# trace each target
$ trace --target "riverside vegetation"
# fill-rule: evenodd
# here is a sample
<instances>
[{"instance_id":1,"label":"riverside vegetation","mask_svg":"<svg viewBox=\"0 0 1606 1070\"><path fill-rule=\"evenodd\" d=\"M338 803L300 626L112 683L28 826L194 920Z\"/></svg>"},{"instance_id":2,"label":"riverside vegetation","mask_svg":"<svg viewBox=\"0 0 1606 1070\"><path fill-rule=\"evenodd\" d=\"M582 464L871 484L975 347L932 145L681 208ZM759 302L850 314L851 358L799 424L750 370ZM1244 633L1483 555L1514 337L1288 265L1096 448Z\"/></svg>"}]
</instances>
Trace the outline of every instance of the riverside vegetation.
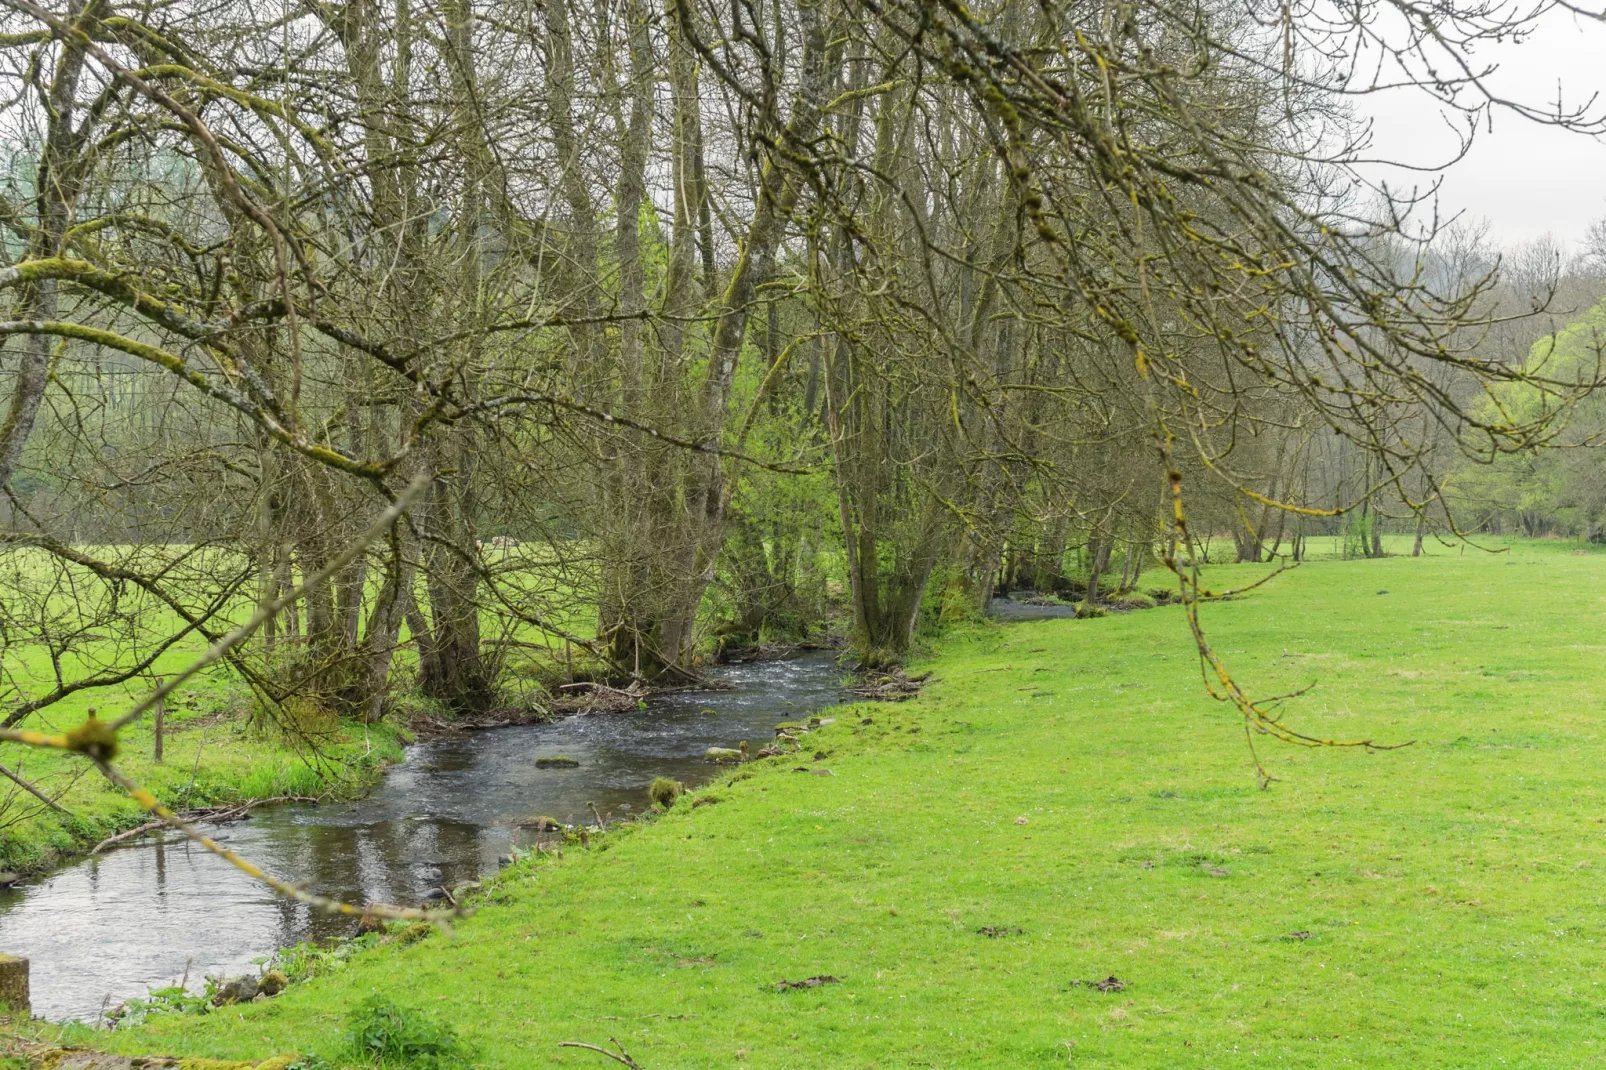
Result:
<instances>
[{"instance_id":1,"label":"riverside vegetation","mask_svg":"<svg viewBox=\"0 0 1606 1070\"><path fill-rule=\"evenodd\" d=\"M263 800L340 797L362 794L387 765L400 759L407 729L391 722L362 727L323 719L289 733L278 723L251 716L251 701L226 673L202 674L169 700L164 718L163 761L155 761L153 725L149 719L123 731L124 767L166 804L179 811L236 806ZM60 810L41 807L13 784L1 784L7 800L0 812L0 868L13 878L41 873L64 858L93 848L105 839L145 823L150 816L119 789L61 752L33 751L15 769L30 781L45 784ZM53 713L69 725L112 696L102 695L62 703Z\"/></svg>"},{"instance_id":2,"label":"riverside vegetation","mask_svg":"<svg viewBox=\"0 0 1606 1070\"><path fill-rule=\"evenodd\" d=\"M947 636L921 666L936 675L917 699L854 707L808 738L833 777L796 775L796 759L757 762L693 795L655 823L511 868L454 931L359 953L270 1002L207 1015L154 1017L136 1031L67 1036L117 1050L239 1058L314 1052L341 1063L350 1014L374 998L455 1030L465 1062L483 1066L597 1065L602 1058L557 1042L618 1040L642 1066L1047 1066L1466 1065L1549 1067L1592 1061L1606 1045L1597 874L1606 864L1606 743L1594 713L1604 694L1594 625L1605 606L1606 553L1528 541L1500 554L1430 548L1429 557L1310 563L1249 595L1207 607L1216 640L1263 689L1317 688L1296 702L1303 719L1327 732L1413 745L1394 752L1277 749L1266 761L1282 782L1258 791L1232 711L1203 697L1178 607L1094 619L975 627ZM1255 565L1212 568L1211 580L1240 582ZM839 983L779 992L777 983L826 976Z\"/></svg>"},{"instance_id":3,"label":"riverside vegetation","mask_svg":"<svg viewBox=\"0 0 1606 1070\"><path fill-rule=\"evenodd\" d=\"M1483 78L1489 50L1547 31L1606 32L1571 3L831 0L485 0L328 2L0 0L0 699L0 854L29 869L141 818L92 777L269 888L285 910L453 928L363 954L270 1002L199 1017L161 1015L110 1042L388 1065L595 1059L668 1064L1186 1060L1262 1050L1313 1063L1407 1049L1423 1064L1479 1050L1542 1063L1593 1042L1596 1022L1563 966L1595 937L1567 896L1593 841L1563 839L1598 757L1581 715L1595 556L1434 554L1430 536L1475 531L1606 540L1599 448L1606 425L1606 222L1575 257L1555 240L1498 250L1485 231L1379 183L1362 103L1401 93L1473 136L1507 118L1585 137L1606 134L1606 99L1591 86L1495 95ZM656 691L697 685L711 655L839 633L873 703L808 735L810 755L717 746L722 779L628 830L510 870L470 919L456 905L338 901L230 853L165 807L362 786L396 750L420 708L442 727L488 726L550 710L638 709ZM1028 589L1075 600L1082 619L1000 632L977 622L999 591ZM1226 601L1207 592L1329 539L1341 555ZM1546 1008L1511 1026L1488 1004L1543 979ZM172 751L158 767L148 724L167 700ZM1175 603L1094 619L1108 605L1145 606L1159 574Z\"/></svg>"}]
</instances>

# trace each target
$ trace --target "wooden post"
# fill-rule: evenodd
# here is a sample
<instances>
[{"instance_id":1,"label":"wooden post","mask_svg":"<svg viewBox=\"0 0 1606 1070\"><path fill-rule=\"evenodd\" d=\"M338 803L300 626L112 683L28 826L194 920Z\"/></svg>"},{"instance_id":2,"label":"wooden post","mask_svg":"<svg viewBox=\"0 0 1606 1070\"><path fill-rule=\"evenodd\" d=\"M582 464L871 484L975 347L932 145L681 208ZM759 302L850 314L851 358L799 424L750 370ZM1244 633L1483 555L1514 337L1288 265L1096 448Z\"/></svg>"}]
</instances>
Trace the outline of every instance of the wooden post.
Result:
<instances>
[{"instance_id":1,"label":"wooden post","mask_svg":"<svg viewBox=\"0 0 1606 1070\"><path fill-rule=\"evenodd\" d=\"M163 739L165 708L165 699L159 697L154 704L153 711L154 745L153 756L155 764L163 764ZM157 686L161 687L161 681L157 680Z\"/></svg>"},{"instance_id":2,"label":"wooden post","mask_svg":"<svg viewBox=\"0 0 1606 1070\"><path fill-rule=\"evenodd\" d=\"M29 988L29 958L0 954L0 1003L6 1004L13 1018L30 1016L31 1010Z\"/></svg>"}]
</instances>

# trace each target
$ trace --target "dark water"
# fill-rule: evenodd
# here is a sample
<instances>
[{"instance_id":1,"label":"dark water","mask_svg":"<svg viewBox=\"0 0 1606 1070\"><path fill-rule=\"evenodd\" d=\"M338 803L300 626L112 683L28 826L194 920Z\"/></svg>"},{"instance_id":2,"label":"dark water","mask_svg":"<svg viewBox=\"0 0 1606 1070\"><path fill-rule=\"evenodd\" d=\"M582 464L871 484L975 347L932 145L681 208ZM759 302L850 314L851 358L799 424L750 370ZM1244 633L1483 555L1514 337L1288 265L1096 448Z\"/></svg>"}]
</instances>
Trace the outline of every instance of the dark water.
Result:
<instances>
[{"instance_id":1,"label":"dark water","mask_svg":"<svg viewBox=\"0 0 1606 1070\"><path fill-rule=\"evenodd\" d=\"M551 724L499 728L415 746L372 795L356 803L265 808L252 820L219 827L217 837L276 875L304 881L311 890L351 902L419 903L435 889L495 871L499 856L530 843L535 833L515 823L538 814L569 823L592 822L590 804L619 817L648 806L645 787L661 774L695 786L721 771L701 757L708 746L765 745L777 724L842 700L841 673L828 653L813 653L790 660L722 667L714 675L737 688L656 697L646 711L571 717ZM38 882L0 894L0 951L31 958L33 1013L44 1017L92 1019L105 1008L187 976L193 988L205 977L250 971L254 960L302 940L353 933L352 919L330 917L273 895L207 851L180 839L118 849L73 864ZM535 768L534 758L559 753L580 760L579 768Z\"/></svg>"},{"instance_id":2,"label":"dark water","mask_svg":"<svg viewBox=\"0 0 1606 1070\"><path fill-rule=\"evenodd\" d=\"M1074 606L1057 604L1039 605L1015 601L1007 597L996 597L988 604L988 615L1002 622L1027 621L1066 618L1074 618L1076 614Z\"/></svg>"}]
</instances>

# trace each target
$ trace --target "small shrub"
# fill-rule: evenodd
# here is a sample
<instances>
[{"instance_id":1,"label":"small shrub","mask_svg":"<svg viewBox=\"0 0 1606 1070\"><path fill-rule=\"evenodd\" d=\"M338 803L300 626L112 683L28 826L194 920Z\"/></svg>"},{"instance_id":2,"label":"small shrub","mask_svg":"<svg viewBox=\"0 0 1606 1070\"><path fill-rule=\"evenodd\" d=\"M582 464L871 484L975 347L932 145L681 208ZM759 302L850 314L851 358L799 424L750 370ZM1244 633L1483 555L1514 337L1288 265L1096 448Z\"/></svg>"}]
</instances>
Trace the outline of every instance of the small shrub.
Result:
<instances>
[{"instance_id":1,"label":"small shrub","mask_svg":"<svg viewBox=\"0 0 1606 1070\"><path fill-rule=\"evenodd\" d=\"M319 738L333 738L338 735L340 728L339 716L331 706L315 695L293 695L282 702L276 710L263 710L266 719L274 723L285 738L294 739Z\"/></svg>"},{"instance_id":2,"label":"small shrub","mask_svg":"<svg viewBox=\"0 0 1606 1070\"><path fill-rule=\"evenodd\" d=\"M348 1016L351 1044L360 1058L379 1066L416 1068L420 1070L442 1070L463 1065L466 1056L463 1045L453 1027L432 1020L420 1011L402 1007L381 996L373 995L361 1002Z\"/></svg>"},{"instance_id":3,"label":"small shrub","mask_svg":"<svg viewBox=\"0 0 1606 1070\"><path fill-rule=\"evenodd\" d=\"M341 940L325 946L310 942L304 942L277 952L272 959L272 969L283 973L290 982L297 982L338 969L361 951L378 946L383 940L384 933L372 932L346 940Z\"/></svg>"},{"instance_id":4,"label":"small shrub","mask_svg":"<svg viewBox=\"0 0 1606 1070\"><path fill-rule=\"evenodd\" d=\"M682 786L677 782L667 777L659 777L654 780L649 788L649 795L653 803L666 810L671 809L678 800L682 792Z\"/></svg>"},{"instance_id":5,"label":"small shrub","mask_svg":"<svg viewBox=\"0 0 1606 1070\"><path fill-rule=\"evenodd\" d=\"M398 689L391 699L391 710L402 724L407 724L416 719L450 722L456 718L451 710L441 702L426 696L421 691Z\"/></svg>"},{"instance_id":6,"label":"small shrub","mask_svg":"<svg viewBox=\"0 0 1606 1070\"><path fill-rule=\"evenodd\" d=\"M216 990L216 983L208 978L204 993L193 994L181 986L171 986L149 990L146 998L130 998L119 1011L112 1015L119 1028L142 1024L152 1017L164 1014L205 1014L211 1010L211 998Z\"/></svg>"}]
</instances>

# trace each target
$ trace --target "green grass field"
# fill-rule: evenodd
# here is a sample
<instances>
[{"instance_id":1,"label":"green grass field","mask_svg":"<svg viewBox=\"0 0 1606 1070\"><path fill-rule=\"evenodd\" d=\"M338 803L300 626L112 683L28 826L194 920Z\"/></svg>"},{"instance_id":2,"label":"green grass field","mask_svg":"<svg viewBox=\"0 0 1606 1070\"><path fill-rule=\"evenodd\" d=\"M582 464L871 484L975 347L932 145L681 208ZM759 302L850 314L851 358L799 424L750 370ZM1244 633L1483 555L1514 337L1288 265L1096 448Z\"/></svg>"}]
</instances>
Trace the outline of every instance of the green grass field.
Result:
<instances>
[{"instance_id":1,"label":"green grass field","mask_svg":"<svg viewBox=\"0 0 1606 1070\"><path fill-rule=\"evenodd\" d=\"M693 1067L1222 1067L1226 1066L1579 1067L1606 1060L1602 872L1606 872L1605 555L1528 543L1500 556L1440 549L1430 558L1311 563L1247 597L1206 608L1207 627L1243 682L1264 694L1318 684L1288 710L1292 724L1320 735L1416 743L1403 751L1299 750L1262 742L1262 756L1281 782L1259 791L1234 714L1204 696L1179 609L982 629L946 640L930 665L939 679L907 705L857 707L810 739L834 777L793 774L793 760L750 765L751 779L711 789L721 804L690 808L555 863L514 866L476 917L414 945L383 948L271 1001L197 1017L171 1016L100 1040L122 1050L239 1057L318 1051L340 1064L346 1013L372 992L456 1025L482 1067L614 1065L557 1042L619 1039L648 1070ZM780 993L776 982L822 975L841 982ZM1112 992L1081 983L1114 976L1127 986ZM1254 568L1216 569L1218 582Z\"/></svg>"}]
</instances>

